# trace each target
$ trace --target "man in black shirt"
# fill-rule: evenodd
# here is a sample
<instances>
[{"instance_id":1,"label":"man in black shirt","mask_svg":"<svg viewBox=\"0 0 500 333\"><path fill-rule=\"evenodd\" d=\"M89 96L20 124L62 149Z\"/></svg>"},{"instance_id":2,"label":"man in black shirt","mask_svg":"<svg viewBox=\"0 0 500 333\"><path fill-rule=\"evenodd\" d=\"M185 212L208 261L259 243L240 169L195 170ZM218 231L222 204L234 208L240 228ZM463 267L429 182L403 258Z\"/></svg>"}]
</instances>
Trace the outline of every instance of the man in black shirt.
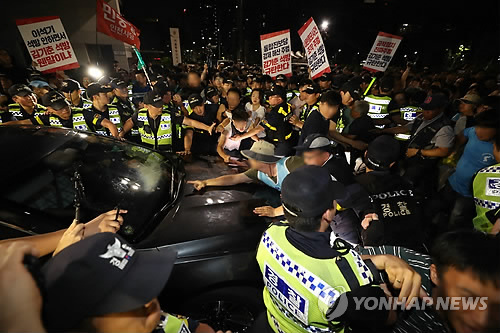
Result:
<instances>
[{"instance_id":1,"label":"man in black shirt","mask_svg":"<svg viewBox=\"0 0 500 333\"><path fill-rule=\"evenodd\" d=\"M319 104L319 109L312 111L310 115L307 118L302 128L301 134L299 140L299 146L304 142L305 138L311 134L320 134L324 136L328 136L329 132L330 124L330 120L333 119L338 112L341 105L341 98L339 93L332 91L328 91L322 95Z\"/></svg>"},{"instance_id":2,"label":"man in black shirt","mask_svg":"<svg viewBox=\"0 0 500 333\"><path fill-rule=\"evenodd\" d=\"M185 150L200 155L217 155L217 137L212 135L212 133L202 129L187 128L185 132L184 142ZM195 120L211 128L217 123L217 115L218 105L214 104L204 104L202 97L198 94L193 94L188 97L189 105L192 111L188 116L188 118Z\"/></svg>"},{"instance_id":3,"label":"man in black shirt","mask_svg":"<svg viewBox=\"0 0 500 333\"><path fill-rule=\"evenodd\" d=\"M112 91L112 88L105 87L98 83L93 83L88 86L86 92L88 97L92 102L92 106L83 110L83 113L90 113L93 117L92 126L90 130L95 132L100 135L107 136L111 135L117 138L122 126L122 121L117 108L109 103L108 93ZM107 119L116 126L115 127L107 128L102 126L100 122L103 118Z\"/></svg>"}]
</instances>

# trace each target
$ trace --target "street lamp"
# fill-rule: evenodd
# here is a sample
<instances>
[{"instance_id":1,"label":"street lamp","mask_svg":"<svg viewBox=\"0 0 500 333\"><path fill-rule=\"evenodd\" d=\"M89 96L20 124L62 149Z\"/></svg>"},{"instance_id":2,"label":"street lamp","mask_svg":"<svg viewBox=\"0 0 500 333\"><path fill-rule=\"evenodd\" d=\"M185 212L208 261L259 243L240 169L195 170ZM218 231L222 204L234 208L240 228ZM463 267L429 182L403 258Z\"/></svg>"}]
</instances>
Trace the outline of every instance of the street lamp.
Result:
<instances>
[{"instance_id":1,"label":"street lamp","mask_svg":"<svg viewBox=\"0 0 500 333\"><path fill-rule=\"evenodd\" d=\"M329 25L329 21L327 20L323 20L320 26L321 30L327 30Z\"/></svg>"},{"instance_id":2,"label":"street lamp","mask_svg":"<svg viewBox=\"0 0 500 333\"><path fill-rule=\"evenodd\" d=\"M88 75L92 78L97 80L103 76L103 71L97 67L96 66L92 66L88 68Z\"/></svg>"}]
</instances>

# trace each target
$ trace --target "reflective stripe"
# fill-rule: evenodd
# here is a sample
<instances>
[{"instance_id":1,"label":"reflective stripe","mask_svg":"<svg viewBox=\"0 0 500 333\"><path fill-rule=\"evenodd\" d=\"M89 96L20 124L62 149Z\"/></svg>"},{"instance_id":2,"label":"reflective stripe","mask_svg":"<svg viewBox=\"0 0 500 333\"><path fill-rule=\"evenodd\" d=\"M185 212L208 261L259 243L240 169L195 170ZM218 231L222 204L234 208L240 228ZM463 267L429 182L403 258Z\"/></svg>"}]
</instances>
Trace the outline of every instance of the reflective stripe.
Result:
<instances>
[{"instance_id":1,"label":"reflective stripe","mask_svg":"<svg viewBox=\"0 0 500 333\"><path fill-rule=\"evenodd\" d=\"M385 118L390 114L380 114L368 113L368 116L370 116L370 118L375 119L381 119Z\"/></svg>"},{"instance_id":2,"label":"reflective stripe","mask_svg":"<svg viewBox=\"0 0 500 333\"><path fill-rule=\"evenodd\" d=\"M495 202L493 201L476 198L474 198L475 204L478 206L491 210L500 208L500 202Z\"/></svg>"},{"instance_id":3,"label":"reflective stripe","mask_svg":"<svg viewBox=\"0 0 500 333\"><path fill-rule=\"evenodd\" d=\"M396 139L405 140L405 141L410 139L411 138L411 134L396 134L395 137Z\"/></svg>"},{"instance_id":4,"label":"reflective stripe","mask_svg":"<svg viewBox=\"0 0 500 333\"><path fill-rule=\"evenodd\" d=\"M383 99L377 99L369 97L365 97L364 100L369 103L381 105L386 105L390 104L391 100Z\"/></svg>"}]
</instances>

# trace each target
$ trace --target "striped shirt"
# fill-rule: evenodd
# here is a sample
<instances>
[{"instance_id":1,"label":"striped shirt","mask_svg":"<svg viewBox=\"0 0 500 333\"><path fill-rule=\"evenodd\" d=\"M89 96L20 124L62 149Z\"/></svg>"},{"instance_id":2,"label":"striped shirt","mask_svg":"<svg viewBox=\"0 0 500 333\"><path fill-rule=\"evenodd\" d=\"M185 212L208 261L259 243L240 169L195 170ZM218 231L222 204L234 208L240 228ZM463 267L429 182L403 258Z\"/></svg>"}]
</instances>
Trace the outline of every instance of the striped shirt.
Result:
<instances>
[{"instance_id":1,"label":"striped shirt","mask_svg":"<svg viewBox=\"0 0 500 333\"><path fill-rule=\"evenodd\" d=\"M424 333L428 332L439 333L445 333L450 332L445 323L438 314L432 307L427 306L422 310L413 308L406 311L398 311L398 318L396 322L387 332L400 333ZM377 247L372 247L360 248L359 252L364 255L376 255L385 254L397 256L409 264L414 270L420 274L422 281L422 287L429 296L431 295L432 285L430 278L430 266L432 263L431 257L406 248L394 246L381 246Z\"/></svg>"}]
</instances>

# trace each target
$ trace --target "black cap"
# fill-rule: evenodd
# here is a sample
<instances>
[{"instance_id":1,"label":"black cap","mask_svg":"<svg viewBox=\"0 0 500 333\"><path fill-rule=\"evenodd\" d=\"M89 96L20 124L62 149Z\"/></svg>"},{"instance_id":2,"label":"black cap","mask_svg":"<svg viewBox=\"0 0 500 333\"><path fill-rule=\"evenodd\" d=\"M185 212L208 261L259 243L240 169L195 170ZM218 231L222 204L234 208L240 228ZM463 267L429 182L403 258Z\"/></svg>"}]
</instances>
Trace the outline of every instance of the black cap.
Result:
<instances>
[{"instance_id":1,"label":"black cap","mask_svg":"<svg viewBox=\"0 0 500 333\"><path fill-rule=\"evenodd\" d=\"M173 90L172 88L168 86L165 82L158 82L153 86L153 90L157 92L159 95L164 96L168 91L172 92Z\"/></svg>"},{"instance_id":2,"label":"black cap","mask_svg":"<svg viewBox=\"0 0 500 333\"><path fill-rule=\"evenodd\" d=\"M232 80L228 78L224 78L223 83L224 84L228 83L233 84L233 80Z\"/></svg>"},{"instance_id":3,"label":"black cap","mask_svg":"<svg viewBox=\"0 0 500 333\"><path fill-rule=\"evenodd\" d=\"M319 149L326 151L330 151L338 145L335 141L331 140L325 136L318 133L314 133L307 136L301 146L297 146L294 148L298 151L306 151L310 150Z\"/></svg>"},{"instance_id":4,"label":"black cap","mask_svg":"<svg viewBox=\"0 0 500 333\"><path fill-rule=\"evenodd\" d=\"M305 93L310 94L314 94L321 93L321 90L319 86L315 84L308 86L304 91Z\"/></svg>"},{"instance_id":5,"label":"black cap","mask_svg":"<svg viewBox=\"0 0 500 333\"><path fill-rule=\"evenodd\" d=\"M146 105L151 105L158 108L162 108L164 104L163 100L162 99L163 96L159 94L157 90L151 90L153 91L149 91L144 95L143 102Z\"/></svg>"},{"instance_id":6,"label":"black cap","mask_svg":"<svg viewBox=\"0 0 500 333\"><path fill-rule=\"evenodd\" d=\"M164 287L170 275L176 259L176 252L170 249L164 248L152 251L137 251L120 236L112 233L98 233L69 246L48 261L42 270L45 280L45 288L47 292L47 299L44 305L47 328L53 331L63 331L73 328L86 318L128 311L139 308L158 296Z\"/></svg>"},{"instance_id":7,"label":"black cap","mask_svg":"<svg viewBox=\"0 0 500 333\"><path fill-rule=\"evenodd\" d=\"M11 97L15 96L24 97L34 93L33 92L27 85L23 84L13 84L8 90L8 92Z\"/></svg>"},{"instance_id":8,"label":"black cap","mask_svg":"<svg viewBox=\"0 0 500 333\"><path fill-rule=\"evenodd\" d=\"M272 96L280 96L285 102L286 98L286 89L283 87L278 85L274 85L270 91L268 95L269 97Z\"/></svg>"},{"instance_id":9,"label":"black cap","mask_svg":"<svg viewBox=\"0 0 500 333\"><path fill-rule=\"evenodd\" d=\"M60 93L56 91L50 91L42 97L42 102L44 106L50 107L56 110L59 110L70 105L69 103L64 96Z\"/></svg>"},{"instance_id":10,"label":"black cap","mask_svg":"<svg viewBox=\"0 0 500 333\"><path fill-rule=\"evenodd\" d=\"M218 90L214 87L210 86L206 88L205 95L207 98L211 98L219 94Z\"/></svg>"},{"instance_id":11,"label":"black cap","mask_svg":"<svg viewBox=\"0 0 500 333\"><path fill-rule=\"evenodd\" d=\"M107 93L112 91L113 89L109 87L106 87L98 83L92 83L87 87L86 92L87 96L91 101L93 96L98 94L101 93Z\"/></svg>"},{"instance_id":12,"label":"black cap","mask_svg":"<svg viewBox=\"0 0 500 333\"><path fill-rule=\"evenodd\" d=\"M76 90L82 89L78 81L71 79L67 79L62 82L62 84L61 91L63 92L70 93Z\"/></svg>"},{"instance_id":13,"label":"black cap","mask_svg":"<svg viewBox=\"0 0 500 333\"><path fill-rule=\"evenodd\" d=\"M400 144L394 137L386 135L378 137L369 144L365 161L367 167L373 170L382 171L390 169L390 164L398 160L400 151Z\"/></svg>"},{"instance_id":14,"label":"black cap","mask_svg":"<svg viewBox=\"0 0 500 333\"><path fill-rule=\"evenodd\" d=\"M324 73L320 76L319 80L322 81L331 81L332 79L331 74L329 73Z\"/></svg>"},{"instance_id":15,"label":"black cap","mask_svg":"<svg viewBox=\"0 0 500 333\"><path fill-rule=\"evenodd\" d=\"M360 98L361 93L359 84L358 83L349 81L342 85L341 90L345 92L349 92L351 96L354 100L359 100Z\"/></svg>"},{"instance_id":16,"label":"black cap","mask_svg":"<svg viewBox=\"0 0 500 333\"><path fill-rule=\"evenodd\" d=\"M101 84L102 85L109 85L112 79L110 78L112 77L106 76L101 76L103 77L99 78L97 82Z\"/></svg>"},{"instance_id":17,"label":"black cap","mask_svg":"<svg viewBox=\"0 0 500 333\"><path fill-rule=\"evenodd\" d=\"M117 79L113 79L110 83L111 87L114 89L128 88L127 87L127 83L125 81Z\"/></svg>"},{"instance_id":18,"label":"black cap","mask_svg":"<svg viewBox=\"0 0 500 333\"><path fill-rule=\"evenodd\" d=\"M315 217L321 215L327 210L333 207L333 200L340 199L344 196L345 188L341 183L333 181L330 174L327 169L317 166L304 166L289 174L284 180L282 184L281 192L283 208L291 215L301 217Z\"/></svg>"},{"instance_id":19,"label":"black cap","mask_svg":"<svg viewBox=\"0 0 500 333\"><path fill-rule=\"evenodd\" d=\"M191 94L188 98L188 102L191 109L194 109L196 106L203 105L203 100L199 94Z\"/></svg>"},{"instance_id":20,"label":"black cap","mask_svg":"<svg viewBox=\"0 0 500 333\"><path fill-rule=\"evenodd\" d=\"M278 81L280 81L287 82L287 78L284 74L281 74L277 75L275 80Z\"/></svg>"},{"instance_id":21,"label":"black cap","mask_svg":"<svg viewBox=\"0 0 500 333\"><path fill-rule=\"evenodd\" d=\"M433 110L443 108L448 104L448 99L445 95L441 93L437 93L427 97L421 107L424 110Z\"/></svg>"}]
</instances>

